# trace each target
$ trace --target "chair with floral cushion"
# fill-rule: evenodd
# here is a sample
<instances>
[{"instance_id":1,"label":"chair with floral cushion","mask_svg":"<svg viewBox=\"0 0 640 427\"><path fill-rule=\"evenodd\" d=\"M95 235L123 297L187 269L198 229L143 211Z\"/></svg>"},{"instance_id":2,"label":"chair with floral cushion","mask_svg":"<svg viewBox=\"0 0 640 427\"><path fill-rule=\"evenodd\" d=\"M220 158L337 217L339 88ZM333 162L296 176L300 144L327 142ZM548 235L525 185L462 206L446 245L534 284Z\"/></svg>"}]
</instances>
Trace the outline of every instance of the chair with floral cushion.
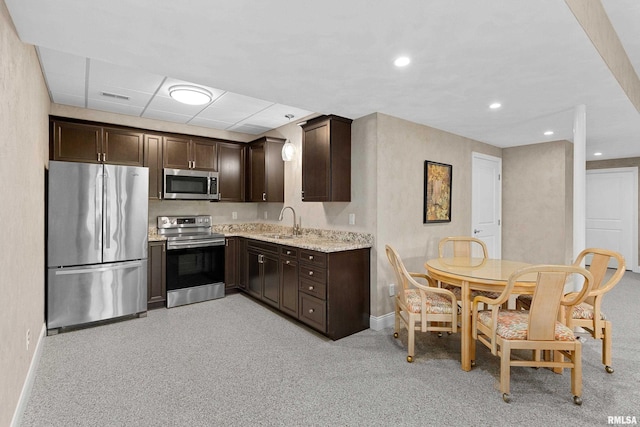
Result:
<instances>
[{"instance_id":1,"label":"chair with floral cushion","mask_svg":"<svg viewBox=\"0 0 640 427\"><path fill-rule=\"evenodd\" d=\"M386 254L395 273L398 287L396 291L395 302L395 320L394 337L398 339L401 322L408 331L408 351L407 360L410 364L414 360L415 331L426 332L457 332L457 308L456 297L452 292L445 289L438 288L434 280L426 274L408 272L397 252L390 246L386 244ZM425 280L427 285L416 282L417 278Z\"/></svg>"},{"instance_id":2,"label":"chair with floral cushion","mask_svg":"<svg viewBox=\"0 0 640 427\"><path fill-rule=\"evenodd\" d=\"M594 283L591 291L585 301L572 309L571 314L567 312L565 323L571 328L581 327L591 334L593 338L602 340L602 362L607 373L613 373L611 353L612 335L612 325L601 310L602 301L605 294L611 290L620 280L624 274L626 267L624 257L617 252L605 249L587 248L580 253L573 265L579 266L585 261L589 264L587 270L594 276ZM516 299L516 308L528 309L531 303L531 295L521 295ZM615 269L612 275L605 281L605 275L612 260L615 260Z\"/></svg>"},{"instance_id":3,"label":"chair with floral cushion","mask_svg":"<svg viewBox=\"0 0 640 427\"><path fill-rule=\"evenodd\" d=\"M571 309L585 299L593 284L593 276L586 269L576 266L537 265L520 269L511 275L505 288L498 298L493 299L478 295L474 300L472 306L472 330L473 338L488 347L492 354L500 357L500 388L505 402L510 402L510 374L511 366L524 366L553 368L557 372L565 368L571 369L571 387L574 403L580 405L582 401L582 379L581 342L575 338L572 330L559 320L564 309ZM527 280L536 279L536 285L529 310L505 310L500 307L508 299L516 282L524 275L528 275ZM584 277L580 291L569 295L564 295L564 289L567 279L573 274ZM522 359L521 351L516 358L511 358L513 350L532 350L532 360ZM479 303L487 305L491 310L478 311ZM547 357L542 359L538 356L544 353ZM548 357L552 352L554 357Z\"/></svg>"},{"instance_id":4,"label":"chair with floral cushion","mask_svg":"<svg viewBox=\"0 0 640 427\"><path fill-rule=\"evenodd\" d=\"M453 236L441 239L438 246L438 252L439 258L488 258L488 250L486 244L480 239L468 236ZM451 291L456 295L458 302L461 298L461 290L459 287L444 283L440 283L441 287ZM471 298L481 295L491 298L497 298L499 293L471 290Z\"/></svg>"}]
</instances>

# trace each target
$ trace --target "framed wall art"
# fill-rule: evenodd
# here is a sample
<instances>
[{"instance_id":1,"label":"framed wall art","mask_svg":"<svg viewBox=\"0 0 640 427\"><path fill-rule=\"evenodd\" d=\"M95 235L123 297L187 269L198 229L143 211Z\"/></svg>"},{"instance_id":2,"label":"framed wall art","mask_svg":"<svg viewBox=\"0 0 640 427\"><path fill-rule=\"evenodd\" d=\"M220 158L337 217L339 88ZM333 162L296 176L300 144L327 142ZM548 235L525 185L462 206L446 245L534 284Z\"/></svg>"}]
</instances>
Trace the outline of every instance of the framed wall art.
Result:
<instances>
[{"instance_id":1,"label":"framed wall art","mask_svg":"<svg viewBox=\"0 0 640 427\"><path fill-rule=\"evenodd\" d=\"M444 164L425 160L424 167L424 194L423 223L438 223L451 221L451 200L452 178L452 165Z\"/></svg>"}]
</instances>

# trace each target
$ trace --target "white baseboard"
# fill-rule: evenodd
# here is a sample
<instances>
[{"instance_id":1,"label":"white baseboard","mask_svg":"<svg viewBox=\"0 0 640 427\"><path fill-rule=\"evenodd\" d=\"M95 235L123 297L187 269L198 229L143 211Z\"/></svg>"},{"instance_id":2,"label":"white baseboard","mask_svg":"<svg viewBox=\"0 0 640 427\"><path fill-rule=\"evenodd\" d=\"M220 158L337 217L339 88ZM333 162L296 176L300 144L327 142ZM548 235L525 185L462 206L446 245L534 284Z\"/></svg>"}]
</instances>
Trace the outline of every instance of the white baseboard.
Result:
<instances>
[{"instance_id":1,"label":"white baseboard","mask_svg":"<svg viewBox=\"0 0 640 427\"><path fill-rule=\"evenodd\" d=\"M46 333L46 324L43 323L37 342L36 347L20 396L18 403L14 412L13 418L11 423L11 427L19 427L22 422L22 418L27 404L29 400L33 384L41 356L44 337Z\"/></svg>"},{"instance_id":2,"label":"white baseboard","mask_svg":"<svg viewBox=\"0 0 640 427\"><path fill-rule=\"evenodd\" d=\"M370 328L376 331L378 331L386 328L390 328L394 327L395 316L395 312L391 312L384 315L378 317L370 316Z\"/></svg>"}]
</instances>

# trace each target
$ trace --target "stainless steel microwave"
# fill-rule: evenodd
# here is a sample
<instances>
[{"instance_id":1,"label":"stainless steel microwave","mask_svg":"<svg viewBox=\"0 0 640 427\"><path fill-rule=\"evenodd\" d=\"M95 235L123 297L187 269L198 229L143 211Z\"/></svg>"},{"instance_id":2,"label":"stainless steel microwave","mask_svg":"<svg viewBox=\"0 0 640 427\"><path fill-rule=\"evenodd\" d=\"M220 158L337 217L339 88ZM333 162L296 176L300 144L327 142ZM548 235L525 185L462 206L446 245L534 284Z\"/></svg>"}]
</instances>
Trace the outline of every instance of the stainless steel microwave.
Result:
<instances>
[{"instance_id":1,"label":"stainless steel microwave","mask_svg":"<svg viewBox=\"0 0 640 427\"><path fill-rule=\"evenodd\" d=\"M202 171L178 169L172 169L164 168L164 199L171 199L196 200L219 200L218 172Z\"/></svg>"}]
</instances>

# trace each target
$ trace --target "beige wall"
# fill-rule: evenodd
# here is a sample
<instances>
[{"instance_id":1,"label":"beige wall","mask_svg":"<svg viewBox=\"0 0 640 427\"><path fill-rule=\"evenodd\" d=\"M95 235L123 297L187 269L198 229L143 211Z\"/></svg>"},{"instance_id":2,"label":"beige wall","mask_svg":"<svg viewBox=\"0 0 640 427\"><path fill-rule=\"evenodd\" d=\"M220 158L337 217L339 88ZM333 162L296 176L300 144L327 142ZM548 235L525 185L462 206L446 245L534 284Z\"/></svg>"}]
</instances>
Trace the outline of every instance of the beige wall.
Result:
<instances>
[{"instance_id":1,"label":"beige wall","mask_svg":"<svg viewBox=\"0 0 640 427\"><path fill-rule=\"evenodd\" d=\"M567 141L551 142L503 149L503 258L533 263L572 263L573 197L573 169L572 165L573 145Z\"/></svg>"},{"instance_id":2,"label":"beige wall","mask_svg":"<svg viewBox=\"0 0 640 427\"><path fill-rule=\"evenodd\" d=\"M375 226L376 242L371 261L377 270L376 281L372 280L372 315L380 316L393 311L393 300L389 297L388 284L396 282L383 249L387 243L396 248L410 271L424 271L424 260L437 256L437 244L441 238L451 235L469 235L471 227L471 174L472 152L479 152L501 158L501 149L446 132L382 114L376 114L376 134L377 164L377 191L374 210L378 214ZM424 160L430 160L453 165L452 188L452 219L451 223L423 224Z\"/></svg>"},{"instance_id":3,"label":"beige wall","mask_svg":"<svg viewBox=\"0 0 640 427\"><path fill-rule=\"evenodd\" d=\"M0 223L19 225L6 227L0 240L0 294L3 302L0 311L0 426L6 426L11 423L34 353L39 335L43 332L44 318L44 177L48 154L48 114L50 103L34 47L22 43L17 36L4 2L0 1L0 183ZM30 331L30 345L27 351L26 332Z\"/></svg>"},{"instance_id":4,"label":"beige wall","mask_svg":"<svg viewBox=\"0 0 640 427\"><path fill-rule=\"evenodd\" d=\"M588 161L586 168L587 170L594 169L605 169L624 168L631 167L640 168L640 157L633 157L635 158L614 159L594 161ZM638 208L638 216L639 220L638 229L638 239L639 245L638 252L639 256L638 265L640 265L640 205ZM640 193L640 174L639 175L639 179L638 188ZM627 265L627 268L632 268L632 265ZM640 200L640 194L639 194L638 200Z\"/></svg>"}]
</instances>

